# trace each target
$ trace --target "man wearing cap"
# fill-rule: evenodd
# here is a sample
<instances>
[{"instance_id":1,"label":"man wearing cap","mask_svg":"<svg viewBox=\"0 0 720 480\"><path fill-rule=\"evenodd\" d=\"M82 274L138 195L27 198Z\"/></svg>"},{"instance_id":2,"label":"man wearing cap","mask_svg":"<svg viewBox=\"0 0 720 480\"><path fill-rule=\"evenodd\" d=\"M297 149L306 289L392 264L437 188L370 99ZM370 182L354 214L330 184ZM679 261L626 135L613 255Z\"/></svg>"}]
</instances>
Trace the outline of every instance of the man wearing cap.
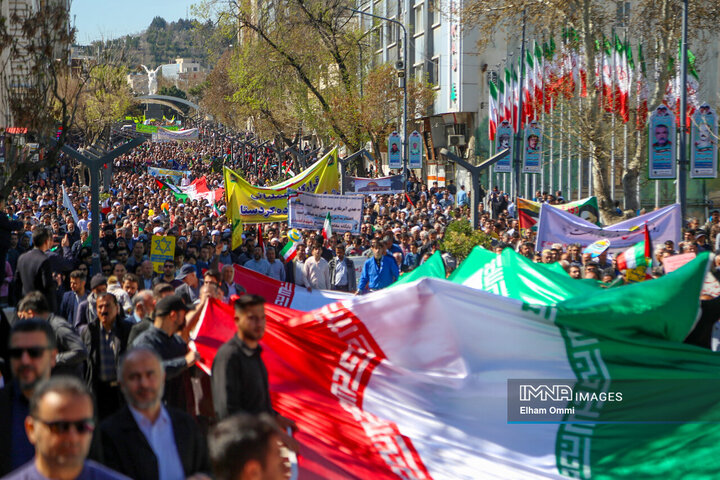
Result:
<instances>
[{"instance_id":1,"label":"man wearing cap","mask_svg":"<svg viewBox=\"0 0 720 480\"><path fill-rule=\"evenodd\" d=\"M166 297L157 302L155 309L155 319L153 324L134 341L133 347L147 347L153 350L162 358L162 362L166 375L165 400L168 404L184 410L186 408L184 390L184 380L183 375L199 358L197 352L189 350L187 343L177 334L185 325L185 316L190 309L179 295L175 294Z\"/></svg>"},{"instance_id":2,"label":"man wearing cap","mask_svg":"<svg viewBox=\"0 0 720 480\"><path fill-rule=\"evenodd\" d=\"M175 293L180 296L187 305L191 305L198 300L200 287L196 269L192 264L186 264L181 267L180 271L176 277L176 279L184 282L180 286L176 288Z\"/></svg>"},{"instance_id":3,"label":"man wearing cap","mask_svg":"<svg viewBox=\"0 0 720 480\"><path fill-rule=\"evenodd\" d=\"M107 278L101 274L97 274L92 277L90 284L91 293L78 305L77 310L74 316L74 320L73 327L80 332L84 325L86 325L93 321L97 318L96 304L96 300L99 295L107 291Z\"/></svg>"}]
</instances>

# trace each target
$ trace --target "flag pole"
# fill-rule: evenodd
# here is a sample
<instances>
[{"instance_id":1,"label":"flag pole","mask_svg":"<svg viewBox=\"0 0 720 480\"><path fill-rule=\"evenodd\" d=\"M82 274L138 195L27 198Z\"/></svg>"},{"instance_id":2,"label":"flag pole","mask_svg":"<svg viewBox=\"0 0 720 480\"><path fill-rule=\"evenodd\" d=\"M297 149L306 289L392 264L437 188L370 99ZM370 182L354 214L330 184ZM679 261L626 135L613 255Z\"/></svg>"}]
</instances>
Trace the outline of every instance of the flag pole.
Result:
<instances>
[{"instance_id":1,"label":"flag pole","mask_svg":"<svg viewBox=\"0 0 720 480\"><path fill-rule=\"evenodd\" d=\"M554 118L550 126L550 154L548 163L549 177L549 189L552 193L554 186L554 173L553 169L554 155ZM550 101L550 113L551 119L554 115L554 108L552 96L545 101Z\"/></svg>"},{"instance_id":2,"label":"flag pole","mask_svg":"<svg viewBox=\"0 0 720 480\"><path fill-rule=\"evenodd\" d=\"M564 143L565 133L564 128L565 106L564 101L560 106L560 117L559 140L559 158L557 168L558 172L558 176L557 189L562 191L563 187L563 173L562 164L564 156Z\"/></svg>"},{"instance_id":3,"label":"flag pole","mask_svg":"<svg viewBox=\"0 0 720 480\"><path fill-rule=\"evenodd\" d=\"M676 201L681 205L681 217L683 222L686 220L687 198L686 172L685 167L686 161L686 131L687 127L686 123L687 101L687 53L688 45L687 40L688 34L687 30L688 16L688 0L683 0L682 9L682 38L681 61L681 84L680 124L680 136L679 147L680 151L679 160L677 166L677 172Z\"/></svg>"},{"instance_id":4,"label":"flag pole","mask_svg":"<svg viewBox=\"0 0 720 480\"><path fill-rule=\"evenodd\" d=\"M572 197L572 157L570 154L567 161L567 187L568 189L567 198L569 202ZM579 135L577 137L577 156L579 162L581 158L581 139ZM582 117L582 99L581 97L578 99L579 103L578 107L579 109L579 116ZM580 192L578 194L578 199L582 198ZM568 120L570 120L570 116L568 116ZM571 143L573 138L570 138Z\"/></svg>"},{"instance_id":5,"label":"flag pole","mask_svg":"<svg viewBox=\"0 0 720 480\"><path fill-rule=\"evenodd\" d=\"M613 53L611 58L612 62L611 88L612 96L612 104L611 108L613 109L611 119L611 137L610 182L611 186L610 193L611 201L614 202L615 198L615 171L616 167L615 154L615 137L616 115L615 108L616 104L615 85L615 78L617 69L616 58L617 49L615 28L613 27L611 33L613 44Z\"/></svg>"},{"instance_id":6,"label":"flag pole","mask_svg":"<svg viewBox=\"0 0 720 480\"><path fill-rule=\"evenodd\" d=\"M518 112L517 125L513 166L514 167L513 178L513 189L516 199L519 195L520 191L520 153L523 144L522 135L523 98L522 91L522 87L524 82L525 70L525 64L524 60L525 56L526 15L526 9L523 9L522 24L522 32L520 58L519 67L520 65L520 74L518 90Z\"/></svg>"}]
</instances>

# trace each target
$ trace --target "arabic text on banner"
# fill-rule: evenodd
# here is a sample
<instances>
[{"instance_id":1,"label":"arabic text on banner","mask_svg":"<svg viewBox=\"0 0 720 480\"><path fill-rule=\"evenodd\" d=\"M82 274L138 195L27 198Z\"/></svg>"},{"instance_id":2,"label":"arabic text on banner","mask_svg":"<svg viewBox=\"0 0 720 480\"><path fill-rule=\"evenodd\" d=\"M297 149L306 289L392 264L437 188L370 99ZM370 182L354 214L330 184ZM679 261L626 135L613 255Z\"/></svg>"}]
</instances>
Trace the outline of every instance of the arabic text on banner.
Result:
<instances>
[{"instance_id":1,"label":"arabic text on banner","mask_svg":"<svg viewBox=\"0 0 720 480\"><path fill-rule=\"evenodd\" d=\"M325 218L328 212L330 213L333 231L344 232L350 232L354 234L359 234L363 208L363 198L359 196L325 195L305 193L301 192L290 196L289 205L289 215L288 220L290 228L318 230L322 229Z\"/></svg>"},{"instance_id":2,"label":"arabic text on banner","mask_svg":"<svg viewBox=\"0 0 720 480\"><path fill-rule=\"evenodd\" d=\"M253 186L232 170L225 168L224 173L226 192L226 198L234 191L240 206L240 217L244 223L267 223L287 220L288 212L288 189L304 192L328 194L339 194L339 174L337 158L337 148L335 148L306 170L293 178L272 187L259 187Z\"/></svg>"}]
</instances>

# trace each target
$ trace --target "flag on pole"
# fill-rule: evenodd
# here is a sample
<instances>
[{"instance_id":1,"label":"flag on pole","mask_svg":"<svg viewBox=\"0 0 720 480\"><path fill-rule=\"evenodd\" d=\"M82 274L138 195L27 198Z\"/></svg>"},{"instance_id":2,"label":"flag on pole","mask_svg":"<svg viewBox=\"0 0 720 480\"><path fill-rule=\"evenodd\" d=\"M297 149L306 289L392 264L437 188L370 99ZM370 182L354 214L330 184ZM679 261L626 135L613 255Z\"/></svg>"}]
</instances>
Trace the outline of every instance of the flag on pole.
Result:
<instances>
[{"instance_id":1,"label":"flag on pole","mask_svg":"<svg viewBox=\"0 0 720 480\"><path fill-rule=\"evenodd\" d=\"M502 73L498 73L497 94L497 122L498 124L504 120L505 120L506 111L505 102L505 83L502 77Z\"/></svg>"},{"instance_id":2,"label":"flag on pole","mask_svg":"<svg viewBox=\"0 0 720 480\"><path fill-rule=\"evenodd\" d=\"M156 177L155 176L155 181L157 186L162 190L167 189L171 190L176 199L183 201L187 199L188 195L179 187L168 182L166 182Z\"/></svg>"},{"instance_id":3,"label":"flag on pole","mask_svg":"<svg viewBox=\"0 0 720 480\"><path fill-rule=\"evenodd\" d=\"M286 263L294 259L297 253L297 244L290 240L283 248L280 253Z\"/></svg>"},{"instance_id":4,"label":"flag on pole","mask_svg":"<svg viewBox=\"0 0 720 480\"><path fill-rule=\"evenodd\" d=\"M533 73L535 80L534 84L535 88L534 96L535 98L536 109L540 110L543 105L543 56L541 46L534 40L534 56L535 54L534 64L535 68Z\"/></svg>"},{"instance_id":5,"label":"flag on pole","mask_svg":"<svg viewBox=\"0 0 720 480\"><path fill-rule=\"evenodd\" d=\"M494 141L497 130L498 120L498 106L497 104L498 92L494 82L490 81L489 86L489 140Z\"/></svg>"},{"instance_id":6,"label":"flag on pole","mask_svg":"<svg viewBox=\"0 0 720 480\"><path fill-rule=\"evenodd\" d=\"M332 228L331 215L329 211L327 214L323 225L322 234L326 242L332 235Z\"/></svg>"},{"instance_id":7,"label":"flag on pole","mask_svg":"<svg viewBox=\"0 0 720 480\"><path fill-rule=\"evenodd\" d=\"M641 266L648 267L651 260L647 255L649 246L647 241L640 242L618 255L617 260L617 266L618 270L634 269Z\"/></svg>"},{"instance_id":8,"label":"flag on pole","mask_svg":"<svg viewBox=\"0 0 720 480\"><path fill-rule=\"evenodd\" d=\"M628 45L622 43L616 34L615 41L615 110L619 113L623 123L627 123L629 119L629 104L630 78L630 72L628 58Z\"/></svg>"},{"instance_id":9,"label":"flag on pole","mask_svg":"<svg viewBox=\"0 0 720 480\"><path fill-rule=\"evenodd\" d=\"M523 100L524 122L532 121L535 117L535 104L534 100L535 84L534 71L535 69L532 50L529 47L526 51L525 66L525 72L523 88Z\"/></svg>"},{"instance_id":10,"label":"flag on pole","mask_svg":"<svg viewBox=\"0 0 720 480\"><path fill-rule=\"evenodd\" d=\"M648 117L648 107L649 91L647 78L646 65L643 53L642 45L638 45L638 57L639 71L637 77L637 102L636 125L637 130L644 130Z\"/></svg>"},{"instance_id":11,"label":"flag on pole","mask_svg":"<svg viewBox=\"0 0 720 480\"><path fill-rule=\"evenodd\" d=\"M266 247L264 241L263 235L262 224L257 223L257 246L261 246L262 252L263 257L266 257Z\"/></svg>"},{"instance_id":12,"label":"flag on pole","mask_svg":"<svg viewBox=\"0 0 720 480\"><path fill-rule=\"evenodd\" d=\"M239 203L234 189L233 188L227 204L226 214L231 226L231 250L234 250L242 245L243 225L239 209Z\"/></svg>"},{"instance_id":13,"label":"flag on pole","mask_svg":"<svg viewBox=\"0 0 720 480\"><path fill-rule=\"evenodd\" d=\"M79 222L79 218L77 213L67 193L64 185L62 185L63 201L63 205L70 213L77 227Z\"/></svg>"},{"instance_id":14,"label":"flag on pole","mask_svg":"<svg viewBox=\"0 0 720 480\"><path fill-rule=\"evenodd\" d=\"M504 97L504 114L503 119L513 124L512 107L512 75L509 69L505 67Z\"/></svg>"}]
</instances>

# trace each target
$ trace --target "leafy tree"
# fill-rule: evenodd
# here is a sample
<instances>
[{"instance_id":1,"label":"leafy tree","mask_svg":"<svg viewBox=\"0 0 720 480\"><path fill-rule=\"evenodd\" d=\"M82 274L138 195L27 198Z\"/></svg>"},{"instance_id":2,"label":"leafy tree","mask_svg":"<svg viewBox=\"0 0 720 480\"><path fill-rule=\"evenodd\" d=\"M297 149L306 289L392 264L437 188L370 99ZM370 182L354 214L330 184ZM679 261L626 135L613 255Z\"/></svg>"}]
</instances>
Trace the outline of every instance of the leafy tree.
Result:
<instances>
[{"instance_id":1,"label":"leafy tree","mask_svg":"<svg viewBox=\"0 0 720 480\"><path fill-rule=\"evenodd\" d=\"M474 230L469 220L463 219L450 221L446 229L440 247L442 250L447 252L457 259L458 263L467 257L475 246L481 246L488 249L491 247L491 237L480 230Z\"/></svg>"},{"instance_id":2,"label":"leafy tree","mask_svg":"<svg viewBox=\"0 0 720 480\"><path fill-rule=\"evenodd\" d=\"M164 86L159 89L158 94L163 95L175 97L187 100L187 94L176 86L172 85L170 86Z\"/></svg>"}]
</instances>

